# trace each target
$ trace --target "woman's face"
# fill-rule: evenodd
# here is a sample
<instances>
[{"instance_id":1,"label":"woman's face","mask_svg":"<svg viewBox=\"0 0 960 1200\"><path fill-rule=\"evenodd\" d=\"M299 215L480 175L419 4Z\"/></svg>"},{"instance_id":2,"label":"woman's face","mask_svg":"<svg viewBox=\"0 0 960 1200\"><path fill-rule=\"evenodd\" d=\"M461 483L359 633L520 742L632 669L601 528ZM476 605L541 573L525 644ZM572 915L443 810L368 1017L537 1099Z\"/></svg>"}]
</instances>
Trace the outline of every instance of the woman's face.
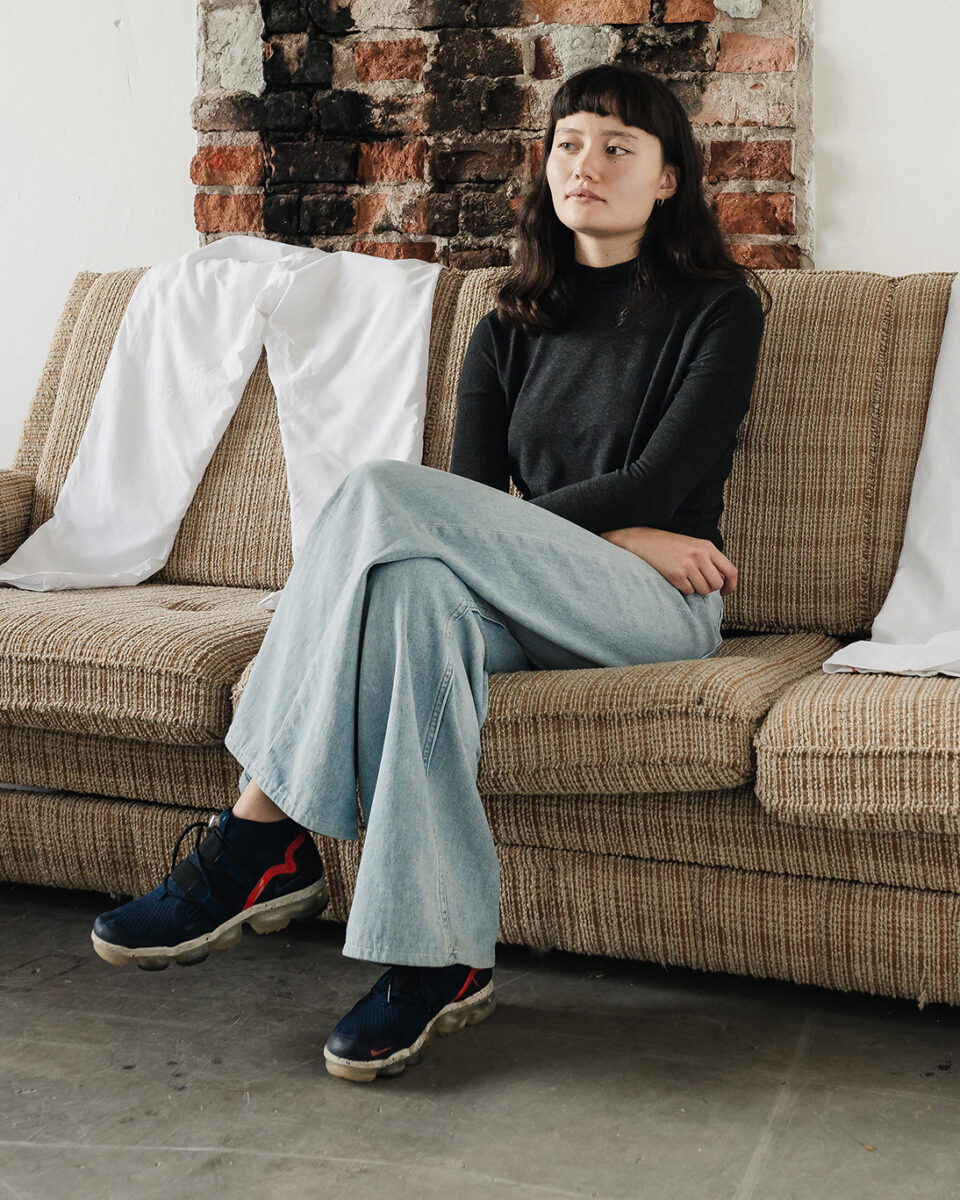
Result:
<instances>
[{"instance_id":1,"label":"woman's face","mask_svg":"<svg viewBox=\"0 0 960 1200\"><path fill-rule=\"evenodd\" d=\"M675 167L664 164L660 139L637 127L625 125L617 117L578 112L558 121L545 172L558 219L574 232L575 260L593 266L604 266L634 258L656 199L672 196L677 188ZM592 193L597 199L577 197L582 192Z\"/></svg>"}]
</instances>

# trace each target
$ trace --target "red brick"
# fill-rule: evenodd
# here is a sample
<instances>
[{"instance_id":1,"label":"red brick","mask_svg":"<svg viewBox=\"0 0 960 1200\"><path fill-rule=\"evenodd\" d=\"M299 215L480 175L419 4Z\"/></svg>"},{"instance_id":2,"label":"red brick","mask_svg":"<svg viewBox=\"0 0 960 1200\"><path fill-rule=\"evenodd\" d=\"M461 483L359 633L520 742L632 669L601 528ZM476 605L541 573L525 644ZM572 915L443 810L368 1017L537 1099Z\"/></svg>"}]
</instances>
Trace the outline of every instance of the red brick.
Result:
<instances>
[{"instance_id":1,"label":"red brick","mask_svg":"<svg viewBox=\"0 0 960 1200\"><path fill-rule=\"evenodd\" d=\"M735 261L752 268L767 269L799 269L799 247L792 244L772 244L760 245L744 243L728 243L728 249Z\"/></svg>"},{"instance_id":2,"label":"red brick","mask_svg":"<svg viewBox=\"0 0 960 1200\"><path fill-rule=\"evenodd\" d=\"M208 146L199 148L191 163L190 176L192 182L199 185L214 185L257 186L263 182L265 171L263 152L259 145L238 146Z\"/></svg>"},{"instance_id":3,"label":"red brick","mask_svg":"<svg viewBox=\"0 0 960 1200\"><path fill-rule=\"evenodd\" d=\"M544 143L542 138L528 144L527 150L527 157L529 173L531 178L535 177L540 168L540 164L543 156Z\"/></svg>"},{"instance_id":4,"label":"red brick","mask_svg":"<svg viewBox=\"0 0 960 1200\"><path fill-rule=\"evenodd\" d=\"M363 183L417 180L423 180L425 163L425 144L421 141L386 141L388 142L360 143L357 173L358 180Z\"/></svg>"},{"instance_id":5,"label":"red brick","mask_svg":"<svg viewBox=\"0 0 960 1200\"><path fill-rule=\"evenodd\" d=\"M350 248L354 252L367 254L391 260L414 259L430 262L436 262L436 244L432 242L381 242L355 241Z\"/></svg>"},{"instance_id":6,"label":"red brick","mask_svg":"<svg viewBox=\"0 0 960 1200\"><path fill-rule=\"evenodd\" d=\"M711 22L716 16L717 12L712 0L666 0L665 23L676 23L698 21Z\"/></svg>"},{"instance_id":7,"label":"red brick","mask_svg":"<svg viewBox=\"0 0 960 1200\"><path fill-rule=\"evenodd\" d=\"M263 232L263 196L254 194L226 194L202 193L196 195L194 201L195 223L197 230L201 232Z\"/></svg>"},{"instance_id":8,"label":"red brick","mask_svg":"<svg viewBox=\"0 0 960 1200\"><path fill-rule=\"evenodd\" d=\"M531 21L539 20L545 23L576 24L635 24L648 22L650 18L650 0L525 0Z\"/></svg>"},{"instance_id":9,"label":"red brick","mask_svg":"<svg viewBox=\"0 0 960 1200\"><path fill-rule=\"evenodd\" d=\"M426 49L422 39L412 38L395 41L365 42L355 44L353 48L354 62L357 80L363 82L391 79L421 80L426 59Z\"/></svg>"},{"instance_id":10,"label":"red brick","mask_svg":"<svg viewBox=\"0 0 960 1200\"><path fill-rule=\"evenodd\" d=\"M748 34L725 33L721 37L719 55L715 69L719 72L769 72L794 70L796 63L796 39L791 37L769 38Z\"/></svg>"},{"instance_id":11,"label":"red brick","mask_svg":"<svg viewBox=\"0 0 960 1200\"><path fill-rule=\"evenodd\" d=\"M563 72L561 63L554 52L550 36L535 37L534 44L534 62L533 77L537 79L550 79L562 77Z\"/></svg>"},{"instance_id":12,"label":"red brick","mask_svg":"<svg viewBox=\"0 0 960 1200\"><path fill-rule=\"evenodd\" d=\"M792 142L788 140L743 141L737 140L711 141L707 180L715 182L744 179L764 179L790 181L794 178L791 168L792 152Z\"/></svg>"},{"instance_id":13,"label":"red brick","mask_svg":"<svg viewBox=\"0 0 960 1200\"><path fill-rule=\"evenodd\" d=\"M714 195L721 228L727 233L768 234L790 234L795 232L794 219L794 196L787 193L727 193Z\"/></svg>"},{"instance_id":14,"label":"red brick","mask_svg":"<svg viewBox=\"0 0 960 1200\"><path fill-rule=\"evenodd\" d=\"M361 233L368 233L379 232L377 226L383 224L386 216L387 204L387 195L379 193L357 195L356 218L356 232Z\"/></svg>"}]
</instances>

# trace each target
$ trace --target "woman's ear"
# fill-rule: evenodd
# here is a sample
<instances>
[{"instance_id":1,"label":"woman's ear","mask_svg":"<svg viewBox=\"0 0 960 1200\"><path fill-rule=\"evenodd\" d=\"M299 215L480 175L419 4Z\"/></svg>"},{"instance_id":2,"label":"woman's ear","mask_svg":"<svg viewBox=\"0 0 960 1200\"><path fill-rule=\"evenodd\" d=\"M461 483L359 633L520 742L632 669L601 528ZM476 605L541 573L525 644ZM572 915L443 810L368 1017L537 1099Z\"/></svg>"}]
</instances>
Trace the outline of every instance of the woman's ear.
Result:
<instances>
[{"instance_id":1,"label":"woman's ear","mask_svg":"<svg viewBox=\"0 0 960 1200\"><path fill-rule=\"evenodd\" d=\"M676 167L672 164L667 164L664 169L661 179L661 184L658 190L658 198L666 199L674 195L678 187L678 172Z\"/></svg>"}]
</instances>

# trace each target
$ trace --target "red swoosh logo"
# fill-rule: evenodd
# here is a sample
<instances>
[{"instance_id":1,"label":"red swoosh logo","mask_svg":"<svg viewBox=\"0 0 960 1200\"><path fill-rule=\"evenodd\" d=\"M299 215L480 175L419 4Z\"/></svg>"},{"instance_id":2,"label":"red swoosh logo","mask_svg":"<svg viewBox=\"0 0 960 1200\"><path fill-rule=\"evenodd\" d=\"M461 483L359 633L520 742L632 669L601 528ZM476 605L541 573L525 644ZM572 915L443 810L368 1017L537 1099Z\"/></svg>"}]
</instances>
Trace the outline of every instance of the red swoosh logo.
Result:
<instances>
[{"instance_id":1,"label":"red swoosh logo","mask_svg":"<svg viewBox=\"0 0 960 1200\"><path fill-rule=\"evenodd\" d=\"M388 1052L392 1049L392 1045L387 1047L379 1050L375 1050L371 1049L370 1053L371 1057L379 1056Z\"/></svg>"},{"instance_id":2,"label":"red swoosh logo","mask_svg":"<svg viewBox=\"0 0 960 1200\"><path fill-rule=\"evenodd\" d=\"M254 904L270 880L278 875L289 874L294 874L296 870L295 857L296 852L306 839L306 832L302 832L295 840L288 845L283 863L275 865L267 870L249 894L243 907L245 911Z\"/></svg>"}]
</instances>

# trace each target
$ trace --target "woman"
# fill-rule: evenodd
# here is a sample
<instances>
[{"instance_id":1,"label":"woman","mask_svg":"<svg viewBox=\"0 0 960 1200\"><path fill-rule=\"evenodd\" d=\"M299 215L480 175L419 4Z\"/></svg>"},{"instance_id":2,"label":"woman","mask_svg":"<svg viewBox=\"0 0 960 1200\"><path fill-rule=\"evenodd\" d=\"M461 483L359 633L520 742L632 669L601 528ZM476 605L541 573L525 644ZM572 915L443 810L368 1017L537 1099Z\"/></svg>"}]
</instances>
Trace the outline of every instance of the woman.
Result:
<instances>
[{"instance_id":1,"label":"woman","mask_svg":"<svg viewBox=\"0 0 960 1200\"><path fill-rule=\"evenodd\" d=\"M324 1049L329 1072L356 1081L398 1073L418 1059L428 1037L479 1022L491 1013L499 894L498 861L475 781L490 673L620 665L710 656L719 647L723 598L736 588L736 568L723 552L718 523L737 430L749 403L763 325L763 304L729 254L701 191L702 162L683 108L663 83L645 71L602 65L572 76L555 93L538 176L521 209L515 266L469 342L461 374L451 472L387 460L363 464L348 474L319 515L287 583L224 742L244 768L237 804L197 828L197 846L154 891L97 918L92 939L102 958L153 968L198 960L239 940L243 922L262 932L321 909L326 899L320 859L307 831L355 839L358 794L367 832L344 947L345 955L391 965L335 1028ZM507 494L511 476L528 503Z\"/></svg>"}]
</instances>

